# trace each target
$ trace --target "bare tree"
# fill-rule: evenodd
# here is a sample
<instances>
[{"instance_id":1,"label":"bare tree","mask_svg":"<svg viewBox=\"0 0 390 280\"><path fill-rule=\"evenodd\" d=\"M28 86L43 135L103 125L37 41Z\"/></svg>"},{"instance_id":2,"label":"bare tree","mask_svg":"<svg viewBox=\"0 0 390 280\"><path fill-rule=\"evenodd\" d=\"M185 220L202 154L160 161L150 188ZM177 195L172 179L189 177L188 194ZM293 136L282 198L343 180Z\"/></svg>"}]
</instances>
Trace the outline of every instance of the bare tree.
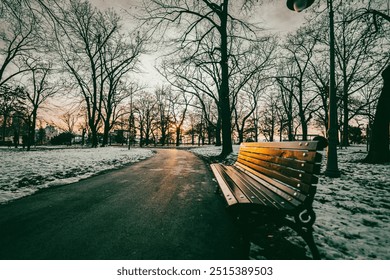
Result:
<instances>
[{"instance_id":1,"label":"bare tree","mask_svg":"<svg viewBox=\"0 0 390 280\"><path fill-rule=\"evenodd\" d=\"M155 112L157 108L157 100L152 95L145 91L141 91L134 103L134 111L136 118L138 122L138 126L140 137L140 144L141 148L144 144L148 145L152 143L153 135L153 125L156 121L155 116ZM157 139L154 139L154 144Z\"/></svg>"},{"instance_id":2,"label":"bare tree","mask_svg":"<svg viewBox=\"0 0 390 280\"><path fill-rule=\"evenodd\" d=\"M243 42L234 40L236 46L232 52L235 57L229 72L232 107L234 118L234 123L239 136L239 143L243 142L243 134L248 120L257 107L260 94L269 86L274 66L274 53L276 46L276 41L271 37L264 37L254 43L244 45Z\"/></svg>"},{"instance_id":3,"label":"bare tree","mask_svg":"<svg viewBox=\"0 0 390 280\"><path fill-rule=\"evenodd\" d=\"M38 19L31 9L27 6L24 0L2 0L0 4L0 87L18 75L31 70L23 63L26 56L29 56L29 53L37 47L37 43Z\"/></svg>"},{"instance_id":4,"label":"bare tree","mask_svg":"<svg viewBox=\"0 0 390 280\"><path fill-rule=\"evenodd\" d=\"M382 53L383 51L378 44L382 33L375 32L375 24L362 18L359 20L357 19L347 25L346 19L352 17L356 12L356 8L352 7L351 3L345 3L339 6L341 21L336 27L336 34L335 49L336 59L338 66L340 78L342 85L341 95L343 108L342 113L343 120L342 123L342 129L341 146L349 146L349 121L359 112L353 112L350 103L354 98L354 95L376 79L384 69L384 68L390 61L390 57Z\"/></svg>"},{"instance_id":5,"label":"bare tree","mask_svg":"<svg viewBox=\"0 0 390 280\"><path fill-rule=\"evenodd\" d=\"M370 149L368 154L364 161L370 163L384 163L390 161L389 138L389 130L390 116L389 112L390 96L390 87L389 83L390 77L390 65L387 63L383 72L382 71L383 86L377 105L370 142ZM387 34L389 30L384 28L386 25L388 29L390 21L389 10L390 8L388 3L387 7L387 11L381 11L372 7L371 2L373 1L369 1L368 7L361 9L351 18L346 21L351 22L363 18L367 15L371 15L375 28L375 32L380 32ZM386 37L387 42L388 44L388 36ZM385 23L382 25L382 20Z\"/></svg>"},{"instance_id":6,"label":"bare tree","mask_svg":"<svg viewBox=\"0 0 390 280\"><path fill-rule=\"evenodd\" d=\"M374 122L372 128L372 134L370 144L370 149L368 154L364 161L370 163L384 163L390 161L389 140L389 130L390 118L389 114L390 94L390 66L386 66L388 67L383 71L382 75L383 79L383 87L378 102Z\"/></svg>"},{"instance_id":7,"label":"bare tree","mask_svg":"<svg viewBox=\"0 0 390 280\"><path fill-rule=\"evenodd\" d=\"M237 6L237 2L233 4L229 0L217 1L204 0L200 1L154 0L145 5L145 9L148 15L146 19L148 22L153 21L155 27L165 30L172 23L178 25L180 24L183 28L177 41L179 49L189 49L193 52L191 58L204 55L200 50L202 43L206 40L213 38L216 45L213 51L213 61L210 63L218 67L220 75L220 80L217 85L218 91L218 108L221 119L222 129L222 151L221 156L224 157L232 152L231 106L229 80L229 64L233 58L232 53L228 52L232 37L239 37L243 40L250 40L249 32L255 38L255 34L247 24L232 14L241 10ZM243 1L243 4L250 1Z\"/></svg>"},{"instance_id":8,"label":"bare tree","mask_svg":"<svg viewBox=\"0 0 390 280\"><path fill-rule=\"evenodd\" d=\"M294 122L297 114L295 109L293 97L294 91L295 90L294 83L293 79L287 79L276 78L277 82L279 86L279 94L281 102L282 108L279 113L280 125L280 133L282 134L285 129L287 135L287 139L292 142L295 138L295 132Z\"/></svg>"},{"instance_id":9,"label":"bare tree","mask_svg":"<svg viewBox=\"0 0 390 280\"><path fill-rule=\"evenodd\" d=\"M6 136L11 134L7 131L12 125L12 116L16 113L20 112L24 110L23 105L23 101L25 97L24 88L20 87L13 87L5 85L0 86L0 113L2 125L1 124L2 130L1 128L2 133L1 136L2 141L5 141Z\"/></svg>"},{"instance_id":10,"label":"bare tree","mask_svg":"<svg viewBox=\"0 0 390 280\"><path fill-rule=\"evenodd\" d=\"M180 146L180 140L182 131L182 127L186 118L187 112L193 96L189 96L184 92L172 92L172 94L168 97L171 109L170 111L172 116L171 121L171 122L175 129L176 137L176 141L175 139L176 146Z\"/></svg>"},{"instance_id":11,"label":"bare tree","mask_svg":"<svg viewBox=\"0 0 390 280\"><path fill-rule=\"evenodd\" d=\"M62 24L57 25L55 29L55 33L57 40L57 50L61 57L64 63L66 68L72 76L85 103L88 120L88 125L91 133L92 147L97 147L98 143L98 130L101 125L103 101L104 99L104 86L107 79L107 75L105 75L104 63L102 53L105 47L117 31L119 27L119 16L112 11L102 12L93 7L89 2L82 2L79 0L73 0L63 7L59 7L55 18Z\"/></svg>"},{"instance_id":12,"label":"bare tree","mask_svg":"<svg viewBox=\"0 0 390 280\"><path fill-rule=\"evenodd\" d=\"M242 89L236 99L238 103L233 106L234 114L234 122L238 135L239 144L244 141L244 136L245 132L248 128L248 122L259 105L260 98L261 96L269 85L265 83L264 77L261 75L265 75L259 71Z\"/></svg>"},{"instance_id":13,"label":"bare tree","mask_svg":"<svg viewBox=\"0 0 390 280\"><path fill-rule=\"evenodd\" d=\"M187 120L189 124L189 128L186 133L186 134L191 136L191 144L195 146L195 140L196 135L201 135L202 133L200 129L199 128L203 127L200 125L202 122L203 114L203 110L200 108L195 107L188 113L188 117ZM209 140L209 144L211 144L213 140L212 139L214 135L210 130L208 136ZM200 146L200 141L199 144Z\"/></svg>"},{"instance_id":14,"label":"bare tree","mask_svg":"<svg viewBox=\"0 0 390 280\"><path fill-rule=\"evenodd\" d=\"M263 96L263 105L261 111L259 122L259 129L267 141L273 142L276 131L277 124L278 118L278 107L279 103L278 96L272 93L271 93L266 96Z\"/></svg>"},{"instance_id":15,"label":"bare tree","mask_svg":"<svg viewBox=\"0 0 390 280\"><path fill-rule=\"evenodd\" d=\"M303 140L307 140L308 129L308 125L313 116L313 111L315 111L313 104L315 103L318 96L315 92L311 91L307 82L307 76L308 68L313 57L318 40L316 36L307 36L310 31L301 28L296 35L289 36L289 37L284 48L289 52L289 57L286 62L289 66L293 67L291 72L292 76L286 78L289 79L293 79L294 86L293 90L284 84L279 76L278 80L279 84L286 90L289 90L293 98L298 109L298 115L300 122Z\"/></svg>"},{"instance_id":16,"label":"bare tree","mask_svg":"<svg viewBox=\"0 0 390 280\"><path fill-rule=\"evenodd\" d=\"M102 75L106 76L105 89L104 89L102 118L104 125L103 141L102 146L107 145L109 132L115 124L121 114L121 113L118 109L124 100L137 91L142 89L141 87L132 82L127 85L125 81L129 79L128 72L135 72L137 69L138 58L142 52L145 39L140 36L139 32L133 34L133 38L124 36L124 35L116 31L109 42L103 46L101 52L104 68Z\"/></svg>"},{"instance_id":17,"label":"bare tree","mask_svg":"<svg viewBox=\"0 0 390 280\"><path fill-rule=\"evenodd\" d=\"M109 131L111 130L119 116L118 112L119 104L128 97L120 85L128 72L135 71L138 58L141 53L144 41L138 32L130 36L126 36L120 32L121 26L121 18L112 10L103 12L94 7L88 2L82 2L78 0L74 0L64 7L60 9L56 18L61 23L56 26L57 48L69 72L77 85L86 105L89 126L92 136L92 147L98 147L98 130L103 125L104 132L103 145L107 144Z\"/></svg>"},{"instance_id":18,"label":"bare tree","mask_svg":"<svg viewBox=\"0 0 390 280\"><path fill-rule=\"evenodd\" d=\"M329 110L328 104L329 100L329 67L328 63L329 59L327 56L328 51L326 50L324 51L317 51L317 55L314 59L310 61L310 66L308 76L308 78L313 85L313 90L317 92L318 96L318 109L313 111L314 116L315 126L323 132L323 135L327 136L328 130L327 131L329 118L328 112Z\"/></svg>"},{"instance_id":19,"label":"bare tree","mask_svg":"<svg viewBox=\"0 0 390 280\"><path fill-rule=\"evenodd\" d=\"M169 82L171 86L179 91L195 96L197 99L196 104L203 112L203 116L206 123L203 125L207 126L209 131L215 130L216 142L216 146L221 146L221 124L218 106L218 95L220 79L220 74L215 64L211 63L204 63L201 67L192 65L192 61L189 61L187 55L182 55L184 56L177 59L167 60L163 61L159 70L163 77ZM213 119L219 119L216 121Z\"/></svg>"},{"instance_id":20,"label":"bare tree","mask_svg":"<svg viewBox=\"0 0 390 280\"><path fill-rule=\"evenodd\" d=\"M59 116L59 120L62 122L54 122L54 126L58 127L62 130L69 133L73 134L75 133L75 129L81 116L81 112L79 107L78 106L76 107L70 108L65 111L67 112L65 112Z\"/></svg>"},{"instance_id":21,"label":"bare tree","mask_svg":"<svg viewBox=\"0 0 390 280\"><path fill-rule=\"evenodd\" d=\"M170 86L161 86L155 90L155 97L157 101L156 120L156 125L160 133L161 137L159 141L163 146L169 143L170 131L171 118L172 114L170 104L170 97L172 93Z\"/></svg>"},{"instance_id":22,"label":"bare tree","mask_svg":"<svg viewBox=\"0 0 390 280\"><path fill-rule=\"evenodd\" d=\"M31 62L30 61L26 61L31 73L31 76L29 80L25 94L26 121L28 125L27 142L27 150L30 150L31 145L35 144L35 130L37 121L38 111L42 104L44 104L49 98L54 96L58 92L61 87L57 82L55 84L52 79L51 74L53 70L50 62L44 63L35 61L43 61L39 58Z\"/></svg>"}]
</instances>

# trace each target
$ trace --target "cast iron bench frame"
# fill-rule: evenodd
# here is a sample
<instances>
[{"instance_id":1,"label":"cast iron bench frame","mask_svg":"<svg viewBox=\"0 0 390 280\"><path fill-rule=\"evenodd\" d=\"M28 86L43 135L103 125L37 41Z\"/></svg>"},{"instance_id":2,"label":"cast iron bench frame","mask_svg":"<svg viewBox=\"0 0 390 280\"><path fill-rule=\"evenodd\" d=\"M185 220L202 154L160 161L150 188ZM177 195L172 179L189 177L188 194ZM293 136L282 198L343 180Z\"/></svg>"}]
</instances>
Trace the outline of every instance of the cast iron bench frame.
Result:
<instances>
[{"instance_id":1,"label":"cast iron bench frame","mask_svg":"<svg viewBox=\"0 0 390 280\"><path fill-rule=\"evenodd\" d=\"M239 223L244 236L253 225L254 217L259 217L262 213L262 218L267 217L266 221L260 221L260 223L270 222L278 227L287 226L294 230L301 236L308 246L314 259L321 259L313 237L313 227L316 217L312 205L316 191L316 186L320 172L322 155L318 152L318 141L297 141L295 142L268 142L242 143L238 155L237 161L232 165L226 165L219 163L211 163L211 168L227 204L227 209ZM247 245L249 249L249 240Z\"/></svg>"}]
</instances>

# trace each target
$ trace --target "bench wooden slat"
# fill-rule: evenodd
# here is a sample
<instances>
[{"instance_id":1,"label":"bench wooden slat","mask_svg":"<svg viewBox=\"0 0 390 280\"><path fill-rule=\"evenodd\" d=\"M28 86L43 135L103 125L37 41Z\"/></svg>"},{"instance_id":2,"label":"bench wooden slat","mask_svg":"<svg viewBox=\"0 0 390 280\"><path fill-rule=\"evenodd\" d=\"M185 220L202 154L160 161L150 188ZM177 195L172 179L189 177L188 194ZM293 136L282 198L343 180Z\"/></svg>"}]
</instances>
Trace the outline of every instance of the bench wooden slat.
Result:
<instances>
[{"instance_id":1,"label":"bench wooden slat","mask_svg":"<svg viewBox=\"0 0 390 280\"><path fill-rule=\"evenodd\" d=\"M297 150L288 150L277 148L253 148L245 146L241 146L240 149L240 153L245 152L251 154L257 154L273 156L273 157L286 158L305 161L305 162L309 162L313 163L321 161L322 157L323 156L315 151Z\"/></svg>"},{"instance_id":2,"label":"bench wooden slat","mask_svg":"<svg viewBox=\"0 0 390 280\"><path fill-rule=\"evenodd\" d=\"M225 193L232 193L237 197L237 201L229 200L229 206L236 203L251 203L263 205L267 207L274 208L287 211L292 210L302 204L302 202L296 198L283 192L279 189L265 181L262 181L257 178L252 177L250 174L245 173L233 166L224 166L223 168L213 167L213 169L216 168L221 176L228 184L229 192L223 191Z\"/></svg>"},{"instance_id":3,"label":"bench wooden slat","mask_svg":"<svg viewBox=\"0 0 390 280\"><path fill-rule=\"evenodd\" d=\"M243 168L249 170L249 172L257 172L257 174L261 174L264 178L267 177L271 177L272 181L278 180L283 183L287 184L289 187L286 188L293 188L293 190L297 192L308 193L310 190L310 185L303 182L297 179L288 177L274 171L270 170L249 162L238 159L236 163L240 163Z\"/></svg>"},{"instance_id":4,"label":"bench wooden slat","mask_svg":"<svg viewBox=\"0 0 390 280\"><path fill-rule=\"evenodd\" d=\"M243 196L244 194L248 200L248 202L252 203L256 203L269 207L274 207L273 202L273 200L271 199L263 193L257 192L259 193L255 193L253 188L250 188L251 183L248 181L248 177L244 178L244 174L240 174L233 166L226 166L224 170L226 173L226 175L230 177L241 191Z\"/></svg>"},{"instance_id":5,"label":"bench wooden slat","mask_svg":"<svg viewBox=\"0 0 390 280\"><path fill-rule=\"evenodd\" d=\"M246 193L251 200L252 203L256 203L258 199L264 204L270 207L275 207L279 209L290 210L294 209L302 204L303 201L289 194L282 191L278 188L268 182L262 180L258 177L254 177L253 174L244 172L239 167L235 166L231 166L231 169L235 171L236 176L236 180L241 180L242 184L239 185L245 194ZM252 198L253 195L256 199ZM299 198L303 198L301 195Z\"/></svg>"},{"instance_id":6,"label":"bench wooden slat","mask_svg":"<svg viewBox=\"0 0 390 280\"><path fill-rule=\"evenodd\" d=\"M262 204L268 207L287 210L292 209L303 203L291 197L292 196L288 196L279 190L269 184L262 184L258 181L251 177L247 174L241 172L234 167L232 166L225 169L229 177L236 183L237 187L241 189L243 193L248 199L252 203L258 204Z\"/></svg>"},{"instance_id":7,"label":"bench wooden slat","mask_svg":"<svg viewBox=\"0 0 390 280\"><path fill-rule=\"evenodd\" d=\"M224 195L229 206L233 205L238 203L238 202L225 179L222 175L223 175L223 166L218 164L210 164L211 168L219 185L221 190Z\"/></svg>"},{"instance_id":8,"label":"bench wooden slat","mask_svg":"<svg viewBox=\"0 0 390 280\"><path fill-rule=\"evenodd\" d=\"M272 156L270 155L251 152L247 152L247 149L243 149L239 151L241 155L252 157L256 159L271 162L282 165L290 166L292 168L297 169L314 174L320 174L320 169L321 165L317 163L311 163L303 161L297 160L293 160L288 158L284 158Z\"/></svg>"},{"instance_id":9,"label":"bench wooden slat","mask_svg":"<svg viewBox=\"0 0 390 280\"><path fill-rule=\"evenodd\" d=\"M290 197L298 200L303 203L310 194L309 192L303 192L298 189L291 188L290 186L286 185L279 181L264 175L260 173L255 171L247 166L238 162L234 165L237 167L244 172L245 172L250 176L257 180L261 183L266 182L270 187L268 188L276 192L281 191L282 191ZM297 203L296 206L300 205L302 203ZM286 195L286 199L289 200L288 198Z\"/></svg>"},{"instance_id":10,"label":"bench wooden slat","mask_svg":"<svg viewBox=\"0 0 390 280\"><path fill-rule=\"evenodd\" d=\"M214 174L220 188L229 206L233 205L237 203L238 203L231 190L230 189L228 184L222 176L222 172L221 171L223 168L223 166L218 164L211 164L210 166Z\"/></svg>"},{"instance_id":11,"label":"bench wooden slat","mask_svg":"<svg viewBox=\"0 0 390 280\"><path fill-rule=\"evenodd\" d=\"M251 157L239 154L238 158L239 162L246 161L244 162L249 162L265 168L268 170L272 170L281 175L294 178L305 183L310 184L315 184L318 182L318 178L315 176L309 173L303 172L304 171L294 169L288 166L287 167L283 165L277 164L275 164L271 162L264 161Z\"/></svg>"},{"instance_id":12,"label":"bench wooden slat","mask_svg":"<svg viewBox=\"0 0 390 280\"><path fill-rule=\"evenodd\" d=\"M315 151L317 148L318 142L314 141L294 141L290 142L244 142L245 146L253 148L258 147L270 147L272 148L279 147L287 149L309 150Z\"/></svg>"}]
</instances>

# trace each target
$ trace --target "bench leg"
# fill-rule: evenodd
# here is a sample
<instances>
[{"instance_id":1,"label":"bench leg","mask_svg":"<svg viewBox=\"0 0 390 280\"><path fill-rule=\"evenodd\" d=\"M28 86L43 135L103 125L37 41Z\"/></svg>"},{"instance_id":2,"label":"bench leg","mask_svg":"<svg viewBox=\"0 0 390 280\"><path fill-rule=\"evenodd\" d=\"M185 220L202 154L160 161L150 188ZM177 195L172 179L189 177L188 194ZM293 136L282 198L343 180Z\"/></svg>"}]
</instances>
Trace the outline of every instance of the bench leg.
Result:
<instances>
[{"instance_id":1,"label":"bench leg","mask_svg":"<svg viewBox=\"0 0 390 280\"><path fill-rule=\"evenodd\" d=\"M303 227L287 219L285 219L285 224L294 230L301 236L308 246L312 255L313 260L319 260L321 259L319 251L315 243L313 235L313 229L311 226L305 227Z\"/></svg>"},{"instance_id":2,"label":"bench leg","mask_svg":"<svg viewBox=\"0 0 390 280\"><path fill-rule=\"evenodd\" d=\"M313 229L311 228L305 229L307 228L300 228L299 226L296 226L292 227L304 240L308 246L311 252L313 260L319 260L321 259L318 248L317 247L314 240L313 233Z\"/></svg>"},{"instance_id":3,"label":"bench leg","mask_svg":"<svg viewBox=\"0 0 390 280\"><path fill-rule=\"evenodd\" d=\"M237 232L235 238L235 242L234 246L236 250L238 260L239 259L247 260L249 259L250 247L250 239L247 233L246 233L239 229L237 229Z\"/></svg>"},{"instance_id":4,"label":"bench leg","mask_svg":"<svg viewBox=\"0 0 390 280\"><path fill-rule=\"evenodd\" d=\"M310 250L312 254L313 259L315 260L319 260L321 259L318 248L317 247L314 240L313 235L313 231L309 229L310 230L302 230L301 236L305 241L309 247Z\"/></svg>"},{"instance_id":5,"label":"bench leg","mask_svg":"<svg viewBox=\"0 0 390 280\"><path fill-rule=\"evenodd\" d=\"M237 254L239 259L249 259L250 247L250 229L248 223L248 218L246 215L242 214L238 214L238 213L234 211L230 211L229 214L232 219L234 224L235 224L235 231L234 246L236 249Z\"/></svg>"}]
</instances>

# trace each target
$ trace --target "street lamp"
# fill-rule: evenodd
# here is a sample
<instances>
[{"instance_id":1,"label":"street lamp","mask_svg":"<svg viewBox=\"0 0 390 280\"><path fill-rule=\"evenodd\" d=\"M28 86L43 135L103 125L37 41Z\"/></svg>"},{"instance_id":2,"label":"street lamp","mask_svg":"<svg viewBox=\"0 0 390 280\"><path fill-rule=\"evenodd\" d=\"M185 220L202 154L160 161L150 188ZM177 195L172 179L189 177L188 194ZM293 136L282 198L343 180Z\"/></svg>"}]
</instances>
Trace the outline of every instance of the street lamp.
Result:
<instances>
[{"instance_id":1,"label":"street lamp","mask_svg":"<svg viewBox=\"0 0 390 280\"><path fill-rule=\"evenodd\" d=\"M293 10L297 12L300 12L309 7L314 3L314 0L288 0L286 4L287 4L287 7L291 10Z\"/></svg>"},{"instance_id":2,"label":"street lamp","mask_svg":"<svg viewBox=\"0 0 390 280\"><path fill-rule=\"evenodd\" d=\"M131 143L134 139L131 138L135 136L132 135L132 129L133 131L134 127L132 127L134 123L133 110L133 87L131 84L130 89L130 109L129 122L128 139L128 150L132 149L131 148Z\"/></svg>"},{"instance_id":3,"label":"street lamp","mask_svg":"<svg viewBox=\"0 0 390 280\"><path fill-rule=\"evenodd\" d=\"M329 144L327 150L327 164L325 172L326 176L335 178L340 176L340 172L338 168L337 155L337 146L338 142L337 131L337 107L336 96L335 73L335 66L334 23L333 0L328 0L327 3L329 11L329 24L330 62L330 76L329 99L329 105L328 132L328 140ZM299 12L307 8L313 4L314 0L288 0L286 4L289 9Z\"/></svg>"}]
</instances>

